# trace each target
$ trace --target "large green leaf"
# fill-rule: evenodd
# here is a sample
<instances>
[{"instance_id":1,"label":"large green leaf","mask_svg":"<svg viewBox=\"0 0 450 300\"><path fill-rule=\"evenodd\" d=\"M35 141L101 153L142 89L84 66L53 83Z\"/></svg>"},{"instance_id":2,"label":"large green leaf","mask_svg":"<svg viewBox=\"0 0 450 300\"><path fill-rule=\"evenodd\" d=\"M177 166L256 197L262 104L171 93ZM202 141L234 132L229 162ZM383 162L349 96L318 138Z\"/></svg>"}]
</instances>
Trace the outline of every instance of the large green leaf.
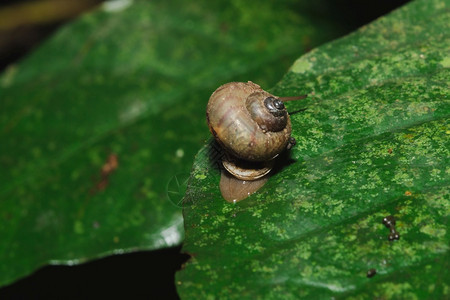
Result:
<instances>
[{"instance_id":1,"label":"large green leaf","mask_svg":"<svg viewBox=\"0 0 450 300\"><path fill-rule=\"evenodd\" d=\"M297 60L288 73L271 92L279 96L310 95L305 102L288 103L290 111L306 108L303 112L292 115L293 134L298 143L291 152L291 157L282 170L272 176L263 188L242 202L231 204L222 199L218 188L220 173L208 163L209 145L205 146L196 157L185 200L185 243L183 249L193 256L176 278L180 296L186 298L260 298L289 299L301 297L318 298L400 298L405 299L448 298L450 277L448 251L449 185L450 129L448 121L450 114L450 27L449 1L424 0L413 2L346 37L318 48ZM395 215L400 239L391 243L388 239L389 230L382 224L382 218L389 215ZM373 267L378 274L369 279L365 274Z\"/></svg>"},{"instance_id":2,"label":"large green leaf","mask_svg":"<svg viewBox=\"0 0 450 300\"><path fill-rule=\"evenodd\" d=\"M65 27L23 62L10 68L0 79L1 110L0 115L0 237L0 285L6 284L46 263L74 264L98 256L142 249L154 249L180 244L184 234L180 208L175 205L181 197L169 200L167 193L174 182L189 173L194 155L209 135L204 119L204 108L213 88L227 81L253 79L270 86L284 73L298 52L336 36L340 31L325 22L292 10L290 1L261 1L257 7L245 1L142 1L127 6L131 1L107 2L104 7ZM117 156L118 166L114 169L114 160Z\"/></svg>"}]
</instances>

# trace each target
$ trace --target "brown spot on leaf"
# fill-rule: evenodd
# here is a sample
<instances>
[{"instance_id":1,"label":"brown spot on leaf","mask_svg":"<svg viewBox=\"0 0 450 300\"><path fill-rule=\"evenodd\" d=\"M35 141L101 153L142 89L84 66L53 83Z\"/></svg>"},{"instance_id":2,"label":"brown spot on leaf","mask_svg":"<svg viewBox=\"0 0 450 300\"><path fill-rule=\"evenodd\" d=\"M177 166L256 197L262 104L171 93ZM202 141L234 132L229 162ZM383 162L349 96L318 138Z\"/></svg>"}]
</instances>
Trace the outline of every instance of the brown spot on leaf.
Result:
<instances>
[{"instance_id":1,"label":"brown spot on leaf","mask_svg":"<svg viewBox=\"0 0 450 300\"><path fill-rule=\"evenodd\" d=\"M118 156L115 154L110 154L107 159L104 165L102 166L99 180L91 190L91 194L93 194L98 191L104 190L108 185L109 181L109 176L117 169L119 164L118 161Z\"/></svg>"}]
</instances>

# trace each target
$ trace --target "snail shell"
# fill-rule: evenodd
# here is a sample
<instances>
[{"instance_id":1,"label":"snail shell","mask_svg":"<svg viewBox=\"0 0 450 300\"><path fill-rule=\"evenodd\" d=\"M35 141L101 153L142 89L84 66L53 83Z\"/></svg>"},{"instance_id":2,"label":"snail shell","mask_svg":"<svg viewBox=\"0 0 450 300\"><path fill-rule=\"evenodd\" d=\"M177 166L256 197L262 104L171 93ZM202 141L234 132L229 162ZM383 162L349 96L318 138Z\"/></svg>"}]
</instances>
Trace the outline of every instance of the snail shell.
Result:
<instances>
[{"instance_id":1,"label":"snail shell","mask_svg":"<svg viewBox=\"0 0 450 300\"><path fill-rule=\"evenodd\" d=\"M287 147L290 140L291 128L290 118L282 101L275 96L265 91L258 85L250 81L246 83L240 82L233 82L222 85L211 95L207 107L207 117L208 125L212 134L227 153L227 157L224 161L224 166L230 173L243 180L252 180L262 177L271 170L271 160L278 156ZM248 168L255 172L247 172ZM249 163L254 165L248 166Z\"/></svg>"}]
</instances>

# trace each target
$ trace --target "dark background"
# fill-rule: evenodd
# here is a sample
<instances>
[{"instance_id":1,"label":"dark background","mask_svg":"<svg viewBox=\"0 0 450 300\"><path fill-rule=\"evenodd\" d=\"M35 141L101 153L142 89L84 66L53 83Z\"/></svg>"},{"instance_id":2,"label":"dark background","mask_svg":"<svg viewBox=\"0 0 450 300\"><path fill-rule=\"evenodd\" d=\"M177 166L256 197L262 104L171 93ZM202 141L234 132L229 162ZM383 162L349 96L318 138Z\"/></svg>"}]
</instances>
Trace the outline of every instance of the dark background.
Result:
<instances>
[{"instance_id":1,"label":"dark background","mask_svg":"<svg viewBox=\"0 0 450 300\"><path fill-rule=\"evenodd\" d=\"M163 250L142 252L112 256L76 266L46 266L27 277L0 289L0 299L51 299L58 298L71 299L107 297L132 297L133 299L148 298L164 295L164 299L177 299L175 274L190 257L186 254L180 253L182 247L177 247ZM104 1L100 0L36 0L32 1L4 0L0 4L0 72L18 61L30 52L46 39L61 26L74 19L82 13L93 9ZM407 0L387 0L369 1L347 0L330 0L325 2L335 14L336 22L344 22L349 32L371 21L408 2ZM39 18L33 13L40 10Z\"/></svg>"}]
</instances>

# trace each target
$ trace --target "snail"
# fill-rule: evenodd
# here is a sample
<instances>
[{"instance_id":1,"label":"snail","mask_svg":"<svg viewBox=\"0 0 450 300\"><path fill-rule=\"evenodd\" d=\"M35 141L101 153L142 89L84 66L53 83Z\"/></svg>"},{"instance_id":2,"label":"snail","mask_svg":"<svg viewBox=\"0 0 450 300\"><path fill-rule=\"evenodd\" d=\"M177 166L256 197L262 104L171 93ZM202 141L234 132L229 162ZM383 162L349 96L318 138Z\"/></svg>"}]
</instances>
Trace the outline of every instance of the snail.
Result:
<instances>
[{"instance_id":1,"label":"snail","mask_svg":"<svg viewBox=\"0 0 450 300\"><path fill-rule=\"evenodd\" d=\"M284 151L292 148L295 144L295 140L291 135L292 128L290 118L283 101L288 101L302 99L307 96L279 98L265 91L258 85L250 81L248 82L233 82L222 85L214 91L209 100L206 113L209 129L223 150L222 164L225 169L222 173L220 186L222 194L226 200L234 202L244 199L264 185L268 178L267 174L272 170L277 156Z\"/></svg>"}]
</instances>

